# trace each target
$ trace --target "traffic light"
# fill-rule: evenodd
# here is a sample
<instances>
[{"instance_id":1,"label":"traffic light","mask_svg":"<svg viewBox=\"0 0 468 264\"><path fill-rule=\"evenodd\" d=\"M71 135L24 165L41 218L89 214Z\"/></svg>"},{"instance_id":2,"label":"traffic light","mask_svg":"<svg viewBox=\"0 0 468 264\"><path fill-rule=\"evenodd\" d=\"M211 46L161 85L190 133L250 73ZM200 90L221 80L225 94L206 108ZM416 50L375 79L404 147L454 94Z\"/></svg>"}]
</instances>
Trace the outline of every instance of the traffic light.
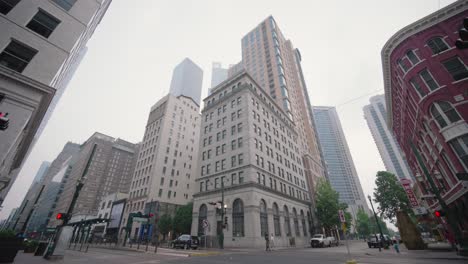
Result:
<instances>
[{"instance_id":1,"label":"traffic light","mask_svg":"<svg viewBox=\"0 0 468 264\"><path fill-rule=\"evenodd\" d=\"M224 219L224 224L226 227L228 223L228 219L227 215Z\"/></svg>"},{"instance_id":2,"label":"traffic light","mask_svg":"<svg viewBox=\"0 0 468 264\"><path fill-rule=\"evenodd\" d=\"M444 211L436 210L435 212L434 210L434 215L438 218L445 216L445 212Z\"/></svg>"},{"instance_id":3,"label":"traffic light","mask_svg":"<svg viewBox=\"0 0 468 264\"><path fill-rule=\"evenodd\" d=\"M65 213L57 213L56 218L58 220L66 220L68 217L69 216Z\"/></svg>"},{"instance_id":4,"label":"traffic light","mask_svg":"<svg viewBox=\"0 0 468 264\"><path fill-rule=\"evenodd\" d=\"M462 28L458 31L459 35L459 39L455 42L456 47L459 49L467 49L468 47L468 17L466 18L464 18L463 23L463 28Z\"/></svg>"},{"instance_id":5,"label":"traffic light","mask_svg":"<svg viewBox=\"0 0 468 264\"><path fill-rule=\"evenodd\" d=\"M9 119L7 118L8 114L9 113L0 112L0 130L6 130L8 128L9 124Z\"/></svg>"},{"instance_id":6,"label":"traffic light","mask_svg":"<svg viewBox=\"0 0 468 264\"><path fill-rule=\"evenodd\" d=\"M148 216L148 218L151 218L155 215L153 213L149 213Z\"/></svg>"}]
</instances>

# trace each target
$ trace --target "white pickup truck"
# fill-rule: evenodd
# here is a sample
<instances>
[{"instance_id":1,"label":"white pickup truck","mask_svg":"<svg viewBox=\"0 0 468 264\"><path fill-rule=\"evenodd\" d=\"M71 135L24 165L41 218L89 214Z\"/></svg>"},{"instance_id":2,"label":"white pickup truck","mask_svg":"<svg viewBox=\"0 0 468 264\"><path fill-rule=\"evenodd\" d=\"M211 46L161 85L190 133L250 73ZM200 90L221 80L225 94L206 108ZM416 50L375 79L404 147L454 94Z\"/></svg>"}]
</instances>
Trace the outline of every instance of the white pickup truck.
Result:
<instances>
[{"instance_id":1,"label":"white pickup truck","mask_svg":"<svg viewBox=\"0 0 468 264\"><path fill-rule=\"evenodd\" d=\"M330 247L331 245L331 240L328 239L325 235L321 234L316 234L311 238L310 243L312 248L317 247L326 247L324 246Z\"/></svg>"}]
</instances>

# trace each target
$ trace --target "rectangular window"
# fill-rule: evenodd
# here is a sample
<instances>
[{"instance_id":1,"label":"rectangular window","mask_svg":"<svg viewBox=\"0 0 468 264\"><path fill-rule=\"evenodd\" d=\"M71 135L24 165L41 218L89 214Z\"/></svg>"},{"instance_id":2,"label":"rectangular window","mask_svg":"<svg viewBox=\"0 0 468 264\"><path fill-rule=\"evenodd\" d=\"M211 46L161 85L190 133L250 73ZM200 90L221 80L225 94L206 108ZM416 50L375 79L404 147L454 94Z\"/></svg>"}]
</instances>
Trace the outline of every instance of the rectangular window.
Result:
<instances>
[{"instance_id":1,"label":"rectangular window","mask_svg":"<svg viewBox=\"0 0 468 264\"><path fill-rule=\"evenodd\" d=\"M413 87L417 92L421 98L425 96L426 94L422 88L419 84L415 79L416 78L413 78L409 81Z\"/></svg>"},{"instance_id":2,"label":"rectangular window","mask_svg":"<svg viewBox=\"0 0 468 264\"><path fill-rule=\"evenodd\" d=\"M12 40L2 53L0 53L0 64L20 73L25 69L29 62L30 62L37 52L37 51L19 42Z\"/></svg>"},{"instance_id":3,"label":"rectangular window","mask_svg":"<svg viewBox=\"0 0 468 264\"><path fill-rule=\"evenodd\" d=\"M419 59L414 52L414 51L411 50L406 53L406 54L408 58L411 62L414 65L418 63L419 61Z\"/></svg>"},{"instance_id":4,"label":"rectangular window","mask_svg":"<svg viewBox=\"0 0 468 264\"><path fill-rule=\"evenodd\" d=\"M238 157L238 164L241 165L243 164L243 154L239 154Z\"/></svg>"},{"instance_id":5,"label":"rectangular window","mask_svg":"<svg viewBox=\"0 0 468 264\"><path fill-rule=\"evenodd\" d=\"M406 64L402 59L399 59L397 62L400 67L403 71L404 72L406 73L407 72L409 68Z\"/></svg>"},{"instance_id":6,"label":"rectangular window","mask_svg":"<svg viewBox=\"0 0 468 264\"><path fill-rule=\"evenodd\" d=\"M237 124L237 128L238 132L237 130L238 133L242 132L242 123L238 123L240 124Z\"/></svg>"},{"instance_id":7,"label":"rectangular window","mask_svg":"<svg viewBox=\"0 0 468 264\"><path fill-rule=\"evenodd\" d=\"M432 77L432 76L426 68L419 73L421 77L424 81L428 87L431 91L435 90L440 87L439 86L436 82Z\"/></svg>"},{"instance_id":8,"label":"rectangular window","mask_svg":"<svg viewBox=\"0 0 468 264\"><path fill-rule=\"evenodd\" d=\"M468 76L468 69L460 59L459 57L455 57L443 62L443 64L447 71L451 74L452 78L456 81L467 78Z\"/></svg>"},{"instance_id":9,"label":"rectangular window","mask_svg":"<svg viewBox=\"0 0 468 264\"><path fill-rule=\"evenodd\" d=\"M231 183L232 185L236 184L236 173L232 173L231 176Z\"/></svg>"},{"instance_id":10,"label":"rectangular window","mask_svg":"<svg viewBox=\"0 0 468 264\"><path fill-rule=\"evenodd\" d=\"M11 11L16 5L20 0L0 0L0 13L5 15Z\"/></svg>"},{"instance_id":11,"label":"rectangular window","mask_svg":"<svg viewBox=\"0 0 468 264\"><path fill-rule=\"evenodd\" d=\"M243 173L245 172L241 171L238 173L238 180L239 184L242 184L244 182L244 178Z\"/></svg>"},{"instance_id":12,"label":"rectangular window","mask_svg":"<svg viewBox=\"0 0 468 264\"><path fill-rule=\"evenodd\" d=\"M29 23L26 26L26 27L43 36L47 39L52 33L60 22L59 20L45 12L41 10L39 10Z\"/></svg>"},{"instance_id":13,"label":"rectangular window","mask_svg":"<svg viewBox=\"0 0 468 264\"><path fill-rule=\"evenodd\" d=\"M76 1L77 0L51 0L61 7L67 11L68 11L72 8Z\"/></svg>"}]
</instances>

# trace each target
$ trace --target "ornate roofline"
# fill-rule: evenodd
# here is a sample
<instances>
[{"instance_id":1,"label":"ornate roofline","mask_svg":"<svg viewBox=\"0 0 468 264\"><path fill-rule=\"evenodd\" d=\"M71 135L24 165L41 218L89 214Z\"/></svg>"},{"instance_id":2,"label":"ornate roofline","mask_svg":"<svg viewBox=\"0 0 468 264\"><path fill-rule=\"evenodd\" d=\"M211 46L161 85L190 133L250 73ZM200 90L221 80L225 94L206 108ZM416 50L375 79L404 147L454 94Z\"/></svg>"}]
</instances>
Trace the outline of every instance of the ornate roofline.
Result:
<instances>
[{"instance_id":1,"label":"ornate roofline","mask_svg":"<svg viewBox=\"0 0 468 264\"><path fill-rule=\"evenodd\" d=\"M455 15L463 12L468 9L468 0L459 0L415 22L403 28L394 34L386 43L382 49L381 53L383 72L385 95L387 110L387 124L390 130L392 129L393 121L392 117L391 76L390 57L394 49L396 48L404 41L408 38L417 33L427 29Z\"/></svg>"}]
</instances>

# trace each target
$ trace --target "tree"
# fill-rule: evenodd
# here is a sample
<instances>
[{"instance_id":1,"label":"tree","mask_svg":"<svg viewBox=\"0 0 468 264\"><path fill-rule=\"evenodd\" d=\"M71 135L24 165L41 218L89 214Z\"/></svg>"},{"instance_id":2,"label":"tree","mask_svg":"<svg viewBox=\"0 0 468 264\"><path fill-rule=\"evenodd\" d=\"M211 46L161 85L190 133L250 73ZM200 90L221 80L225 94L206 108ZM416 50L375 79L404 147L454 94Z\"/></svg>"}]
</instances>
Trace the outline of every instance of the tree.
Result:
<instances>
[{"instance_id":1,"label":"tree","mask_svg":"<svg viewBox=\"0 0 468 264\"><path fill-rule=\"evenodd\" d=\"M345 216L346 232L348 234L350 233L352 224L353 223L352 219L353 220L351 213L350 213L346 211L344 211ZM341 209L344 210L346 209Z\"/></svg>"},{"instance_id":2,"label":"tree","mask_svg":"<svg viewBox=\"0 0 468 264\"><path fill-rule=\"evenodd\" d=\"M380 214L391 221L393 223L395 219L397 211L403 211L411 214L409 203L406 193L398 181L395 175L391 173L384 171L379 171L377 174L376 182L376 187L374 191L375 202L379 203L378 209Z\"/></svg>"},{"instance_id":3,"label":"tree","mask_svg":"<svg viewBox=\"0 0 468 264\"><path fill-rule=\"evenodd\" d=\"M368 237L371 233L371 227L370 220L368 214L362 209L360 207L356 215L356 229L358 233L361 237Z\"/></svg>"},{"instance_id":4,"label":"tree","mask_svg":"<svg viewBox=\"0 0 468 264\"><path fill-rule=\"evenodd\" d=\"M317 184L316 193L316 200L317 216L320 222L325 229L329 230L340 224L339 222L338 211L342 207L339 203L339 193L333 190L329 182L322 178Z\"/></svg>"},{"instance_id":5,"label":"tree","mask_svg":"<svg viewBox=\"0 0 468 264\"><path fill-rule=\"evenodd\" d=\"M173 220L173 227L175 232L181 234L190 234L191 227L192 221L192 213L193 205L194 204L190 203L189 204L179 207L177 210Z\"/></svg>"},{"instance_id":6,"label":"tree","mask_svg":"<svg viewBox=\"0 0 468 264\"><path fill-rule=\"evenodd\" d=\"M173 221L173 220L171 216L167 214L161 216L158 222L158 227L160 232L163 236L163 240L167 239L166 238L166 235L172 230L173 226L172 227Z\"/></svg>"}]
</instances>

